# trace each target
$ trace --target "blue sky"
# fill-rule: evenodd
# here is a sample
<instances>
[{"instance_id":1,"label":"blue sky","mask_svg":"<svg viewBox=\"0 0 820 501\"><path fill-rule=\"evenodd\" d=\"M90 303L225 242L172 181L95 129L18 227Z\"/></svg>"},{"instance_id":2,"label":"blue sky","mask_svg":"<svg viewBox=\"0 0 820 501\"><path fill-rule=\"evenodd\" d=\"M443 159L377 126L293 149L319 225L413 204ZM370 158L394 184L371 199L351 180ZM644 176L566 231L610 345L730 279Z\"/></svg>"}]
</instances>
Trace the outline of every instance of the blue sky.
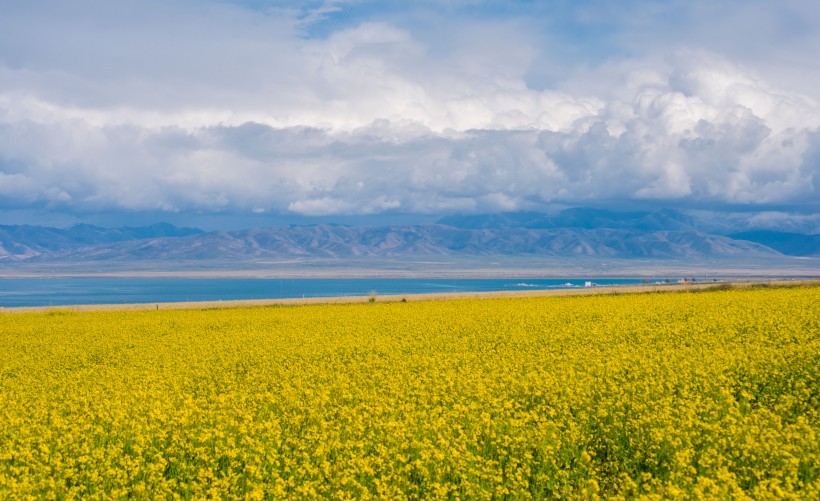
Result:
<instances>
[{"instance_id":1,"label":"blue sky","mask_svg":"<svg viewBox=\"0 0 820 501\"><path fill-rule=\"evenodd\" d=\"M0 2L0 224L148 224L162 220L213 228L315 221L384 223L434 220L439 215L591 206L621 209L665 207L716 212L817 215L820 195L820 3L809 1L433 1L118 0Z\"/></svg>"}]
</instances>

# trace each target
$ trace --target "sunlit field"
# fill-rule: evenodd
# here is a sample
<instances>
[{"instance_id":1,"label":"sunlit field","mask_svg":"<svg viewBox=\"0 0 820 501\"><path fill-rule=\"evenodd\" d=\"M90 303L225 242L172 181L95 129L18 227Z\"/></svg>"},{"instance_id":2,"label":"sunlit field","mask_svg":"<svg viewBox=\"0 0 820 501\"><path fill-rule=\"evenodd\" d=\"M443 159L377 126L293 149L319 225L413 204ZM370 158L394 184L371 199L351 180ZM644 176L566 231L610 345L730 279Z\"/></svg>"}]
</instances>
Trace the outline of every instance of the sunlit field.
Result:
<instances>
[{"instance_id":1,"label":"sunlit field","mask_svg":"<svg viewBox=\"0 0 820 501\"><path fill-rule=\"evenodd\" d=\"M509 499L674 497L820 499L820 287L667 293L164 311L0 314L0 498L250 498L398 498Z\"/></svg>"}]
</instances>

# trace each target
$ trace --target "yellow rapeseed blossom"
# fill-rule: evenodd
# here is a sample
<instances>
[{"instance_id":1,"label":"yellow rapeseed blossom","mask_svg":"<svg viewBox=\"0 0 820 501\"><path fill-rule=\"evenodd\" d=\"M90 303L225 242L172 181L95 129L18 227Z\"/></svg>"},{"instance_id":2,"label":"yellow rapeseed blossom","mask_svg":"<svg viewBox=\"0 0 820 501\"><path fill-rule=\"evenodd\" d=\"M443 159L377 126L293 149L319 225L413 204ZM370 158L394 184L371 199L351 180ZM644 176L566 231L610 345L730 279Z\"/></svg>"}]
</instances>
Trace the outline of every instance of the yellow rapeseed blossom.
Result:
<instances>
[{"instance_id":1,"label":"yellow rapeseed blossom","mask_svg":"<svg viewBox=\"0 0 820 501\"><path fill-rule=\"evenodd\" d=\"M820 499L820 287L680 293L554 297L171 311L19 314L0 315L0 499L77 499L139 498L180 499L230 498L415 499L677 498Z\"/></svg>"}]
</instances>

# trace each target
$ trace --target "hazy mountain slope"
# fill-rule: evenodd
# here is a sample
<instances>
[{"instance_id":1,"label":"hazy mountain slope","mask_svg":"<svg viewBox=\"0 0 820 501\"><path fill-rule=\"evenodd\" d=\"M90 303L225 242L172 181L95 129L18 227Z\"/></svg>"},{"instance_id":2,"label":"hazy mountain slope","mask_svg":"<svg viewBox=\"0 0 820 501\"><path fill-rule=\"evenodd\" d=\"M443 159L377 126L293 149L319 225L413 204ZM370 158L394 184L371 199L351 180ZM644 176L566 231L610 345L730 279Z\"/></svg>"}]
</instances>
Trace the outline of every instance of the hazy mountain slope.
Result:
<instances>
[{"instance_id":1,"label":"hazy mountain slope","mask_svg":"<svg viewBox=\"0 0 820 501\"><path fill-rule=\"evenodd\" d=\"M755 242L773 249L785 255L798 256L820 256L820 235L805 235L803 234L760 230L739 233L731 235L732 238Z\"/></svg>"},{"instance_id":2,"label":"hazy mountain slope","mask_svg":"<svg viewBox=\"0 0 820 501\"><path fill-rule=\"evenodd\" d=\"M666 209L649 212L618 212L601 209L585 208L570 208L551 214L527 212L460 216L456 215L443 217L436 222L440 224L469 229L506 228L553 229L565 228L605 229L623 229L648 231L688 230L697 229L697 223L695 219L677 211Z\"/></svg>"},{"instance_id":3,"label":"hazy mountain slope","mask_svg":"<svg viewBox=\"0 0 820 501\"><path fill-rule=\"evenodd\" d=\"M85 247L137 240L163 238L175 238L203 234L203 230L192 228L179 228L167 223L160 223L143 227L129 227L105 228L92 225L82 224L63 229L24 225L0 225L0 259L27 259L64 253L68 251Z\"/></svg>"},{"instance_id":4,"label":"hazy mountain slope","mask_svg":"<svg viewBox=\"0 0 820 501\"><path fill-rule=\"evenodd\" d=\"M820 255L820 236L761 231L739 233L728 236L707 233L699 229L700 223L696 218L673 210L622 213L598 209L577 208L546 214L530 212L444 217L437 225L349 226L325 225L258 228L228 232L206 232L193 228L178 228L165 223L144 227L103 228L90 225L79 225L65 229L24 226L0 226L0 260L36 262L58 261L203 260L278 258L321 258L419 256L508 256L522 255L668 259L714 257L742 258Z\"/></svg>"},{"instance_id":5,"label":"hazy mountain slope","mask_svg":"<svg viewBox=\"0 0 820 501\"><path fill-rule=\"evenodd\" d=\"M114 260L147 259L162 260L231 259L300 257L339 258L354 256L456 255L466 256L519 255L666 258L717 256L777 256L776 252L759 244L693 231L669 231L645 232L630 230L571 228L549 229L508 228L504 229L465 229L442 225L362 227L320 225L305 227L262 228L231 232L214 232L183 237L142 239L65 249L28 258L34 260Z\"/></svg>"}]
</instances>

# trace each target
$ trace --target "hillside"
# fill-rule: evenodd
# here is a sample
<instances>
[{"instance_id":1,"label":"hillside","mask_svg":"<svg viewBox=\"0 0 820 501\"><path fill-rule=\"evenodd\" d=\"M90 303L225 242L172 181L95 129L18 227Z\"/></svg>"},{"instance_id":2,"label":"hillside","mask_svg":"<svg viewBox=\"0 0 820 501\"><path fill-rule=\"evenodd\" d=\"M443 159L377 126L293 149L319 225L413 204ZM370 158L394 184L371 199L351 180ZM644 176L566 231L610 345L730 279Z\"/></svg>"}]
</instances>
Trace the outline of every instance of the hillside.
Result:
<instances>
[{"instance_id":1,"label":"hillside","mask_svg":"<svg viewBox=\"0 0 820 501\"><path fill-rule=\"evenodd\" d=\"M594 209L569 209L552 214L522 213L444 217L435 224L390 226L356 226L322 225L257 228L229 232L221 231L206 232L195 228L178 228L166 223L143 227L104 228L88 225L80 225L65 229L25 226L0 226L0 260L7 262L173 260L207 260L305 257L314 258L431 256L524 256L675 259L688 258L768 258L780 256L820 256L820 236L760 231L723 235L703 231L697 218L673 211L619 213Z\"/></svg>"}]
</instances>

